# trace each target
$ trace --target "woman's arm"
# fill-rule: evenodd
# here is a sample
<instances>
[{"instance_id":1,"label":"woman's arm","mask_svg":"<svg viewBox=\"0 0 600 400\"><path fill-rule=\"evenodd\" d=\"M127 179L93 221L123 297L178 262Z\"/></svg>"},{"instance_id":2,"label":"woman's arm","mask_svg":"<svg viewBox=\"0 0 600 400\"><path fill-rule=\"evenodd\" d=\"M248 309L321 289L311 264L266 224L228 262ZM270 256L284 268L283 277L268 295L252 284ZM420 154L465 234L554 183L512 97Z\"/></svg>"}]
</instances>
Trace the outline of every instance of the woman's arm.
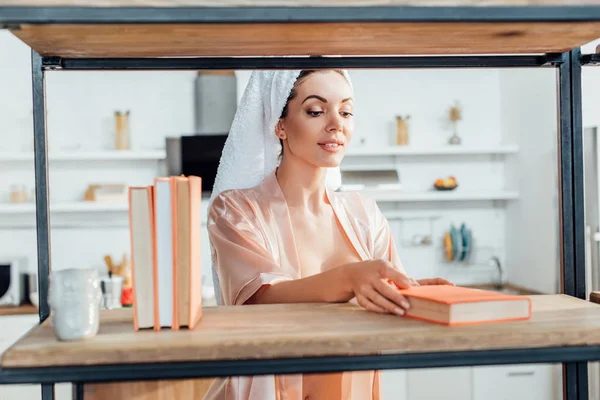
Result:
<instances>
[{"instance_id":1,"label":"woman's arm","mask_svg":"<svg viewBox=\"0 0 600 400\"><path fill-rule=\"evenodd\" d=\"M387 260L373 260L347 264L322 273L300 279L279 282L275 284L262 286L245 304L288 303L317 302L346 302L355 297L361 306L372 311L386 313L388 312L403 315L409 304L405 297L401 295L393 285L384 280L391 280L398 288L406 288L412 285L413 281L396 269Z\"/></svg>"}]
</instances>

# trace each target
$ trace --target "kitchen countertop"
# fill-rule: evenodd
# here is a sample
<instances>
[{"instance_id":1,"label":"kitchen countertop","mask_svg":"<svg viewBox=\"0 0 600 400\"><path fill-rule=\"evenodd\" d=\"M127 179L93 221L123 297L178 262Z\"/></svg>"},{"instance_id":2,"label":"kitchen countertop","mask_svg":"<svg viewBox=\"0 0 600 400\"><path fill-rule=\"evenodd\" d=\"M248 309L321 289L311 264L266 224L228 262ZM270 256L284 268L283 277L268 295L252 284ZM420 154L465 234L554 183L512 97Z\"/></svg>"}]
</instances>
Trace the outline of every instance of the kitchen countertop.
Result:
<instances>
[{"instance_id":1,"label":"kitchen countertop","mask_svg":"<svg viewBox=\"0 0 600 400\"><path fill-rule=\"evenodd\" d=\"M19 306L0 306L0 316L24 315L38 314L38 308L31 304L23 304Z\"/></svg>"},{"instance_id":2,"label":"kitchen countertop","mask_svg":"<svg viewBox=\"0 0 600 400\"><path fill-rule=\"evenodd\" d=\"M254 359L304 358L309 357L426 353L508 349L555 348L567 346L600 345L600 305L565 295L532 295L532 315L531 320L450 327L392 315L369 312L352 303L338 304L312 303L206 307L201 321L194 330L133 331L132 309L102 310L99 334L85 341L61 342L55 338L49 320L34 328L4 353L0 361L0 368L20 368L165 362L207 361Z\"/></svg>"},{"instance_id":3,"label":"kitchen countertop","mask_svg":"<svg viewBox=\"0 0 600 400\"><path fill-rule=\"evenodd\" d=\"M463 286L471 288L501 292L510 294L525 295L537 295L548 294L524 287L517 285L509 283L505 283L499 287L496 284L487 283L483 284L463 285Z\"/></svg>"}]
</instances>

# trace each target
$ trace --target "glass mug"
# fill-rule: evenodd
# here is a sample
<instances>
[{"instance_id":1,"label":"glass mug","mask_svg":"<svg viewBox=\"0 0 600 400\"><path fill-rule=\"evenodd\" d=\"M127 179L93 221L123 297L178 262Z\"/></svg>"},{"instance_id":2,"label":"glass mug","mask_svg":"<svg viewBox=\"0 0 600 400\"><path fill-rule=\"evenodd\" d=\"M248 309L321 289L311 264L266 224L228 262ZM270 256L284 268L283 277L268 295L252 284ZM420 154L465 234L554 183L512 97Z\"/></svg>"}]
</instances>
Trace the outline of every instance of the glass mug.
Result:
<instances>
[{"instance_id":1,"label":"glass mug","mask_svg":"<svg viewBox=\"0 0 600 400\"><path fill-rule=\"evenodd\" d=\"M61 341L67 341L85 339L96 335L99 328L99 314L102 297L98 273L96 269L63 269L65 270L52 271L50 276L48 301L52 311L52 324L55 336Z\"/></svg>"}]
</instances>

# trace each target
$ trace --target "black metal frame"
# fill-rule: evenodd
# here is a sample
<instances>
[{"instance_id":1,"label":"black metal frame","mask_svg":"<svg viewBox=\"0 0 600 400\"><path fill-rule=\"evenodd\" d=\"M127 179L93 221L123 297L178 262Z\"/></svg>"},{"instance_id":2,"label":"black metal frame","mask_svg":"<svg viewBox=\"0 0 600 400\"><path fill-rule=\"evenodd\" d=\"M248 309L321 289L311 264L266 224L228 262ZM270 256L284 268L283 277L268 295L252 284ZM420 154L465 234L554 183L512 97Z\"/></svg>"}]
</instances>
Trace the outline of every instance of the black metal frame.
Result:
<instances>
[{"instance_id":1,"label":"black metal frame","mask_svg":"<svg viewBox=\"0 0 600 400\"><path fill-rule=\"evenodd\" d=\"M156 7L0 7L0 24L8 25L26 23L38 24L75 23L101 24L124 23L210 23L301 22L493 22L583 22L600 20L600 8L595 5L562 7L558 6L526 6L446 7L416 6L320 7Z\"/></svg>"},{"instance_id":2,"label":"black metal frame","mask_svg":"<svg viewBox=\"0 0 600 400\"><path fill-rule=\"evenodd\" d=\"M0 383L41 383L50 384L63 382L86 383L93 382L98 383L120 381L160 380L256 375L335 372L364 370L405 369L489 365L553 363L564 362L577 363L600 359L600 346L574 346L566 347L445 352L435 353L415 353L357 356L339 356L286 359L206 361L128 364L34 368L18 368L0 371Z\"/></svg>"},{"instance_id":3,"label":"black metal frame","mask_svg":"<svg viewBox=\"0 0 600 400\"><path fill-rule=\"evenodd\" d=\"M48 174L44 75L46 71L61 70L175 70L198 69L339 68L477 68L557 67L559 124L561 255L563 293L585 299L583 170L581 96L581 65L600 65L600 55L581 56L578 49L561 54L514 56L351 57L227 58L74 59L54 57L43 57L32 51L32 67L37 230L38 272L40 296L40 322L50 315L47 300L48 278L51 264L48 198ZM587 399L587 361L600 360L600 346L578 346L572 347L367 356L304 358L284 360L236 360L232 361L60 367L27 369L0 369L0 383L42 383L42 400L54 399L54 382L75 382L74 391L76 399L83 398L83 383L88 382L205 377L376 369L439 367L448 366L562 362L565 368L564 381L565 399ZM151 7L0 7L0 27L19 29L19 24L27 23L40 24L65 23L72 24L153 23L336 22L571 22L600 21L600 6L564 7L535 7L229 7L225 8Z\"/></svg>"}]
</instances>

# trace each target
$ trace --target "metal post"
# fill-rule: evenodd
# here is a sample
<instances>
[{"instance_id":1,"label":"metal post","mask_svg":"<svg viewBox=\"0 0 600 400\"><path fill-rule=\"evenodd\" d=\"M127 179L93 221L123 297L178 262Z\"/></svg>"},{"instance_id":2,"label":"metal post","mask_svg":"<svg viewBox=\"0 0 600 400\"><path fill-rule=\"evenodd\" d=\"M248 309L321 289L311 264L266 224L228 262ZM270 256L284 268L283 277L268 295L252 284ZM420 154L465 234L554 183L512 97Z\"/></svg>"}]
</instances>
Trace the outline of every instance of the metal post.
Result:
<instances>
[{"instance_id":1,"label":"metal post","mask_svg":"<svg viewBox=\"0 0 600 400\"><path fill-rule=\"evenodd\" d=\"M45 78L42 66L42 57L36 52L32 50L32 80L34 147L34 158L36 201L36 224L37 246L38 272L39 312L40 323L49 317L48 294L48 281L50 269L50 232L48 194L48 173L46 115L45 92ZM54 384L42 384L42 400L54 400Z\"/></svg>"},{"instance_id":2,"label":"metal post","mask_svg":"<svg viewBox=\"0 0 600 400\"><path fill-rule=\"evenodd\" d=\"M74 383L72 384L73 392L72 394L73 400L84 400L85 395L84 394L84 383L77 382L79 383Z\"/></svg>"},{"instance_id":3,"label":"metal post","mask_svg":"<svg viewBox=\"0 0 600 400\"><path fill-rule=\"evenodd\" d=\"M563 54L562 61L558 68L559 112L560 183L560 202L561 254L562 289L563 293L583 299L587 298L585 284L585 241L584 196L582 120L581 70L580 53L578 49ZM588 398L587 363L583 362L563 364L564 378L564 398L568 400L582 400Z\"/></svg>"}]
</instances>

